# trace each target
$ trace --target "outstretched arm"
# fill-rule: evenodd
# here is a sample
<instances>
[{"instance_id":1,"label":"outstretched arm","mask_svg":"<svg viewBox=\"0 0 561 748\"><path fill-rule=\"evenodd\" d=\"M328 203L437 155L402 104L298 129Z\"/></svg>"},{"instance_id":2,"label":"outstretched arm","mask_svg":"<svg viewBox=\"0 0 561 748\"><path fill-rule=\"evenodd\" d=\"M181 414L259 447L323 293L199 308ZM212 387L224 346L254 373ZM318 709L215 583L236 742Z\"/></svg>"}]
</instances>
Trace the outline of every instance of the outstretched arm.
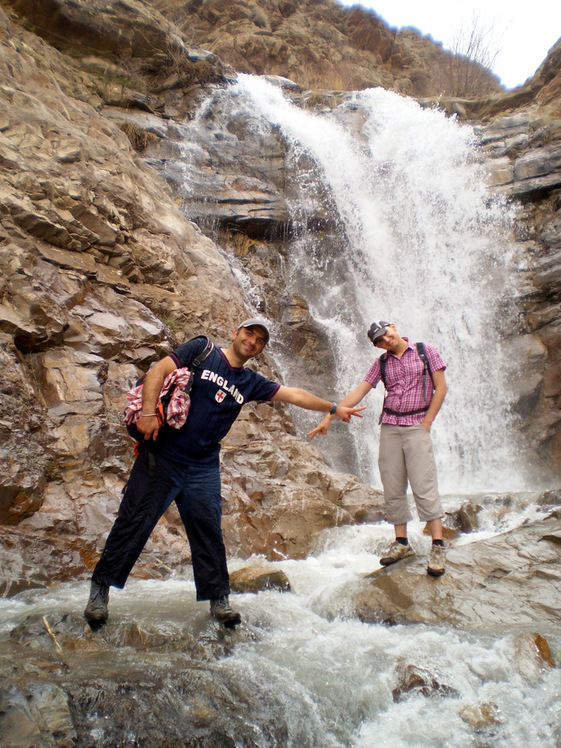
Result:
<instances>
[{"instance_id":1,"label":"outstretched arm","mask_svg":"<svg viewBox=\"0 0 561 748\"><path fill-rule=\"evenodd\" d=\"M273 401L285 402L309 410L325 412L329 413L333 407L334 403L318 397L305 389L281 386L272 398ZM362 417L359 412L365 408L359 408L344 406L340 403L337 407L333 417L338 417L347 422L354 416Z\"/></svg>"},{"instance_id":2,"label":"outstretched arm","mask_svg":"<svg viewBox=\"0 0 561 748\"><path fill-rule=\"evenodd\" d=\"M166 356L154 365L146 374L142 390L142 409L141 414L136 424L138 431L143 434L145 440L156 440L159 431L160 425L156 416L156 408L160 392L165 378L173 371L177 368L175 361L170 356Z\"/></svg>"},{"instance_id":3,"label":"outstretched arm","mask_svg":"<svg viewBox=\"0 0 561 748\"><path fill-rule=\"evenodd\" d=\"M363 381L353 390L344 397L339 404L339 407L354 410L364 410L364 407L359 409L355 408L372 388L372 387L368 382ZM334 417L328 414L324 418L318 425L317 427L307 434L311 441L317 434L326 435L333 418Z\"/></svg>"}]
</instances>

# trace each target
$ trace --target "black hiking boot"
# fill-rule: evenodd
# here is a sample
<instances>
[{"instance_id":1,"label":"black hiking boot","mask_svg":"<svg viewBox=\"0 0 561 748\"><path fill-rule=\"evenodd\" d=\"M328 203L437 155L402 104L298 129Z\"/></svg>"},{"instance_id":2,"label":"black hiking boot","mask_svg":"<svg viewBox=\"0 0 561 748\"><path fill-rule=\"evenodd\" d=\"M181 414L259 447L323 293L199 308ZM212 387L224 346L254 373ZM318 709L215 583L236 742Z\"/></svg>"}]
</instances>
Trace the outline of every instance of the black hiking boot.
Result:
<instances>
[{"instance_id":1,"label":"black hiking boot","mask_svg":"<svg viewBox=\"0 0 561 748\"><path fill-rule=\"evenodd\" d=\"M94 627L103 625L108 620L108 615L109 585L92 580L91 585L90 596L83 615L90 625Z\"/></svg>"},{"instance_id":2,"label":"black hiking boot","mask_svg":"<svg viewBox=\"0 0 561 748\"><path fill-rule=\"evenodd\" d=\"M230 606L228 596L224 596L210 601L210 611L212 616L226 627L232 628L241 623L241 616L239 612L233 610Z\"/></svg>"}]
</instances>

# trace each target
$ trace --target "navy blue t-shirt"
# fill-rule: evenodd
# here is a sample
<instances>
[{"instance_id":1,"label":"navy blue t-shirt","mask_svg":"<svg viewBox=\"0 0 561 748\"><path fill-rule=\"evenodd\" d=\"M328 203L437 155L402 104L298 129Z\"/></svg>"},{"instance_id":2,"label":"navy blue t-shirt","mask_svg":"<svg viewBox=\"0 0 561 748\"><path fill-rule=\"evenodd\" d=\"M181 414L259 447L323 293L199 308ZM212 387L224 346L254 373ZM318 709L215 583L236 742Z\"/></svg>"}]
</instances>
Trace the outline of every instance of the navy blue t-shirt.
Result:
<instances>
[{"instance_id":1,"label":"navy blue t-shirt","mask_svg":"<svg viewBox=\"0 0 561 748\"><path fill-rule=\"evenodd\" d=\"M212 462L218 458L220 447L219 443L227 434L244 404L251 401L266 401L271 399L280 388L280 384L267 379L255 371L241 367L232 367L219 347L215 346L210 354L196 369L190 394L191 404L186 424L179 430L166 426L160 432L155 444L156 451L168 458L180 462L187 462L191 459ZM199 336L176 348L170 355L179 368L189 366L193 360L204 348L206 340Z\"/></svg>"}]
</instances>

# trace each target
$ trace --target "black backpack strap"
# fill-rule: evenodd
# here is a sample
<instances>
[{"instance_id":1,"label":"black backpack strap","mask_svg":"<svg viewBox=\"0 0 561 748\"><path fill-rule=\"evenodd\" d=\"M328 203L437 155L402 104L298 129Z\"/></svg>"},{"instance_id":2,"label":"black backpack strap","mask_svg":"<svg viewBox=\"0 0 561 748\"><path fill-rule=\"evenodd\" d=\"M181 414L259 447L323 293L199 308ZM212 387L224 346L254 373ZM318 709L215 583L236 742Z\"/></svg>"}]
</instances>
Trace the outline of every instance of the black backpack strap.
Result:
<instances>
[{"instance_id":1,"label":"black backpack strap","mask_svg":"<svg viewBox=\"0 0 561 748\"><path fill-rule=\"evenodd\" d=\"M431 381L433 380L432 373L426 352L424 342L415 343L416 350L419 357L423 363L424 368L423 377L423 399L426 399L426 378L427 374L431 377Z\"/></svg>"},{"instance_id":2,"label":"black backpack strap","mask_svg":"<svg viewBox=\"0 0 561 748\"><path fill-rule=\"evenodd\" d=\"M425 344L423 342L419 342L415 344L417 352L422 361L424 365L425 371L430 375L432 380L432 373L426 352L425 348Z\"/></svg>"},{"instance_id":3,"label":"black backpack strap","mask_svg":"<svg viewBox=\"0 0 561 748\"><path fill-rule=\"evenodd\" d=\"M386 388L387 390L386 378L386 374L385 374L387 362L388 354L386 351L380 358L380 372L381 380Z\"/></svg>"},{"instance_id":4,"label":"black backpack strap","mask_svg":"<svg viewBox=\"0 0 561 748\"><path fill-rule=\"evenodd\" d=\"M385 403L387 395L386 373L386 369L388 354L388 352L386 352L380 356L380 374L381 380L385 388L384 399L382 407L382 411L380 415L380 419L379 421L381 424L383 414L385 410Z\"/></svg>"},{"instance_id":5,"label":"black backpack strap","mask_svg":"<svg viewBox=\"0 0 561 748\"><path fill-rule=\"evenodd\" d=\"M213 350L214 345L206 336L202 336L206 342L204 347L200 353L194 358L189 366L190 369L195 369L203 363Z\"/></svg>"},{"instance_id":6,"label":"black backpack strap","mask_svg":"<svg viewBox=\"0 0 561 748\"><path fill-rule=\"evenodd\" d=\"M183 390L188 394L190 393L193 383L194 376L194 372L208 357L214 348L214 344L205 336L202 336L206 342L203 349L201 351L191 362L188 367L191 373L189 380Z\"/></svg>"}]
</instances>

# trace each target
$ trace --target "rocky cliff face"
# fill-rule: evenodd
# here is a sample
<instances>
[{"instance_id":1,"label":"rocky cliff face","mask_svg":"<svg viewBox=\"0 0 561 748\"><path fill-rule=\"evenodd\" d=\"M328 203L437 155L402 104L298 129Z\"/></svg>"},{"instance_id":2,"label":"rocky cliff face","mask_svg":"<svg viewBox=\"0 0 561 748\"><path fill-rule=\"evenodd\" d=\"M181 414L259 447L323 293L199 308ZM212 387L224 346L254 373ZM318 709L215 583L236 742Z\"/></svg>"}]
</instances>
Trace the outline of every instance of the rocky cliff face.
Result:
<instances>
[{"instance_id":1,"label":"rocky cliff face","mask_svg":"<svg viewBox=\"0 0 561 748\"><path fill-rule=\"evenodd\" d=\"M413 29L396 30L391 28L376 14L357 5L351 8L344 8L332 0L251 0L191 0L185 3L174 0L155 0L154 5L180 28L193 43L209 49L240 72L286 76L307 89L354 90L378 86L415 96L468 93L456 90L457 65L464 65L429 37L424 37ZM501 90L498 80L479 65L467 62L464 72L471 93L480 95Z\"/></svg>"},{"instance_id":2,"label":"rocky cliff face","mask_svg":"<svg viewBox=\"0 0 561 748\"><path fill-rule=\"evenodd\" d=\"M235 183L213 184L198 216L222 227L211 241L180 209L182 198L140 156L171 146L173 129L189 116L209 85L222 85L233 73L216 55L191 45L196 29L221 29L218 3L188 3L194 31L182 33L172 21L178 7L161 5L172 20L161 16L153 2L101 0L50 0L47 6L26 0L2 0L0 11L0 226L1 450L6 468L0 480L0 529L4 593L89 573L109 527L133 456L120 422L124 393L140 372L178 343L194 334L207 333L218 343L227 343L236 323L247 314L238 283L229 266L227 251L241 259L260 291L269 315L280 323L282 342L305 363L299 384L306 386L311 372L327 397L332 383L319 377L317 362L330 355L303 299L283 296L282 243L273 238L287 222L282 187L282 142L272 139ZM225 535L231 553L303 556L324 526L381 517L380 495L348 476L331 471L320 452L296 438L290 414L283 407L259 406L247 409L224 445ZM528 268L527 314L520 326L541 336L540 377L532 390L531 410L540 410L535 428L547 459L559 457L557 263L559 203L553 113L545 130L535 130L534 112L556 112L558 63L554 54L539 74L541 83L524 94L530 106L522 152L519 139L495 139L498 168L514 164L514 176L504 181L514 196L522 194L533 236L530 256L540 256L540 267ZM347 33L366 50L376 40L380 77L356 78L356 85L384 85L413 93L430 93L432 88L412 85L411 65L401 67L384 47L387 31L375 20L344 15ZM150 543L138 573L157 575L189 561L177 516L170 512ZM277 15L295 20L306 4L275 3L267 20L256 3L240 20L275 36ZM531 161L548 153L549 178L532 172ZM329 39L333 15L323 25L312 15L318 37ZM272 70L288 76L295 71L280 53ZM259 365L264 374L277 376L267 356ZM506 105L499 100L485 104L494 116ZM323 6L311 2L305 7L318 13ZM292 30L295 44L304 37Z\"/></svg>"},{"instance_id":3,"label":"rocky cliff face","mask_svg":"<svg viewBox=\"0 0 561 748\"><path fill-rule=\"evenodd\" d=\"M481 101L463 112L469 117L478 116L482 124L480 130L482 148L492 168L492 182L495 188L507 195L518 212L517 236L524 249L517 272L521 278L520 323L513 341L513 355L527 361L528 365L521 371L522 393L519 409L525 421L527 433L544 459L542 468L553 467L554 474L558 474L561 457L561 317L559 304L561 297L561 113L560 105L561 81L561 39L552 49L534 77L523 87L511 93Z\"/></svg>"},{"instance_id":4,"label":"rocky cliff face","mask_svg":"<svg viewBox=\"0 0 561 748\"><path fill-rule=\"evenodd\" d=\"M90 4L54 3L52 22L44 29L32 3L0 8L0 179L1 209L0 260L2 267L0 325L2 339L1 400L2 455L6 469L0 483L0 520L2 527L3 592L88 572L110 525L132 457L130 440L125 436L119 419L125 392L141 371L180 341L203 332L226 344L237 322L249 314L223 251L182 215L165 183L140 159L122 129L101 113L108 104L167 112L184 108L185 81L219 80L225 72L218 61L203 52L186 52L172 87L160 84L142 55L147 34L155 57L187 42L145 4L98 2L92 16ZM304 554L319 528L378 512L379 498L374 491L330 470L319 452L294 437L290 416L284 408L257 406L243 414L224 449L225 534L232 553ZM176 515L168 515L146 557L150 574L189 559ZM140 58L150 69L139 71L135 83L113 80L123 68L106 57L121 36L128 61ZM295 495L304 499L302 512L296 518L285 511ZM142 34L131 33L130 14L138 12L146 27ZM65 51L60 51L22 27L30 24ZM81 40L92 37L95 41L84 60ZM275 377L266 358L260 368Z\"/></svg>"}]
</instances>

